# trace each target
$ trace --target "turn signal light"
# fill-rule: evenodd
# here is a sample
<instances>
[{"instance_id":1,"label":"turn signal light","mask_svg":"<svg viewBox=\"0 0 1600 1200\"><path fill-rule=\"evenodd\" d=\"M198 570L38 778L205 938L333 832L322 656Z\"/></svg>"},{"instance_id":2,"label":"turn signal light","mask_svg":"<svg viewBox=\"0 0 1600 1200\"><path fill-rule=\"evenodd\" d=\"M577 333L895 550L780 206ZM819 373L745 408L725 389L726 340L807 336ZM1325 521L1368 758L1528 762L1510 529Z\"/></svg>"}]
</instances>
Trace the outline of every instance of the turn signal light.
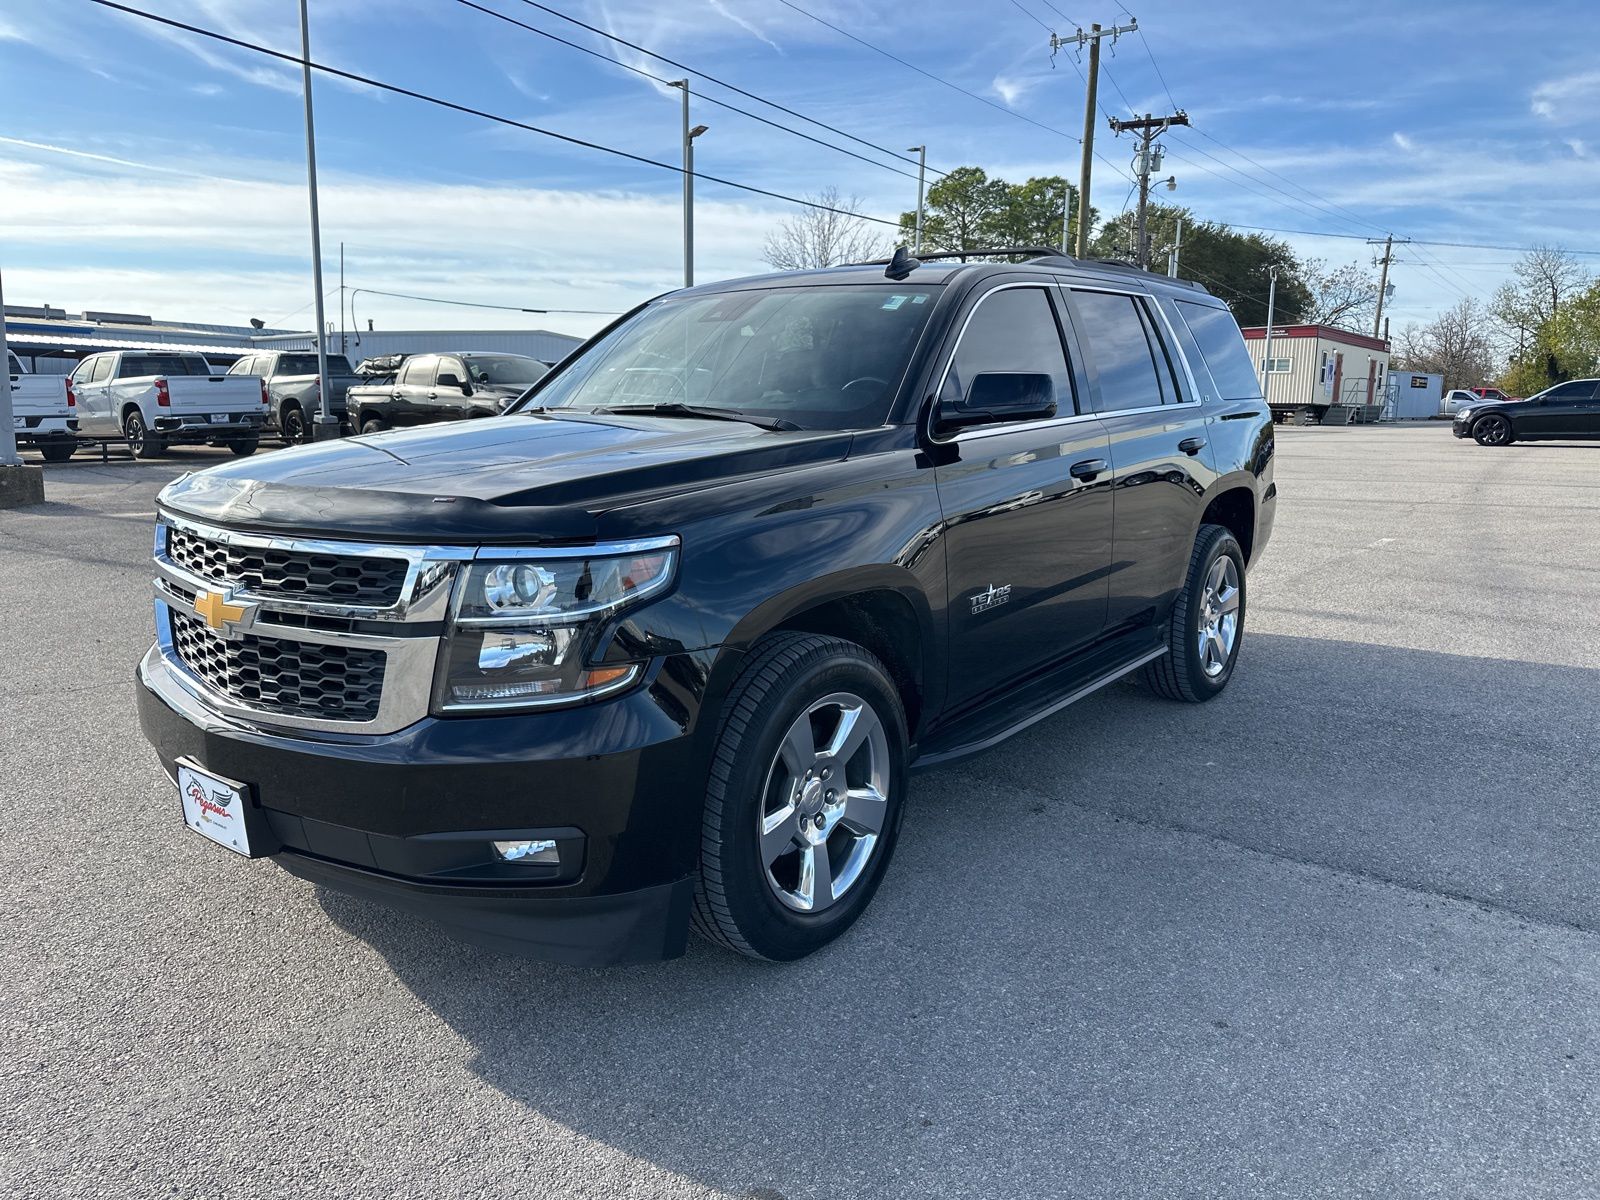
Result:
<instances>
[{"instance_id":1,"label":"turn signal light","mask_svg":"<svg viewBox=\"0 0 1600 1200\"><path fill-rule=\"evenodd\" d=\"M158 377L154 382L156 394L156 402L159 407L170 407L171 403L167 379Z\"/></svg>"},{"instance_id":2,"label":"turn signal light","mask_svg":"<svg viewBox=\"0 0 1600 1200\"><path fill-rule=\"evenodd\" d=\"M261 403L265 406L270 406L271 400L267 379L263 378L260 381L260 393Z\"/></svg>"},{"instance_id":3,"label":"turn signal light","mask_svg":"<svg viewBox=\"0 0 1600 1200\"><path fill-rule=\"evenodd\" d=\"M66 384L66 403L69 408L75 407L76 401L75 393L71 379L69 378Z\"/></svg>"}]
</instances>

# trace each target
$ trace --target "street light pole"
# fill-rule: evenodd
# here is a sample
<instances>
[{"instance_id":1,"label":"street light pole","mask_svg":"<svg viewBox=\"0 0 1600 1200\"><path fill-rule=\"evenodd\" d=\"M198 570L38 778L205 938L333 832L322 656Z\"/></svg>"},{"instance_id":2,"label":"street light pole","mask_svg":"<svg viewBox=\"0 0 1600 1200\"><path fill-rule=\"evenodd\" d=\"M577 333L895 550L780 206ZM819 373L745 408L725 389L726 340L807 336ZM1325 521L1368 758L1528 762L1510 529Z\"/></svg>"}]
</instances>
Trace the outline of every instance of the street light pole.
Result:
<instances>
[{"instance_id":1,"label":"street light pole","mask_svg":"<svg viewBox=\"0 0 1600 1200\"><path fill-rule=\"evenodd\" d=\"M3 299L3 286L0 286L0 368L0 411L0 467L15 467L21 465L15 439L9 354Z\"/></svg>"},{"instance_id":2,"label":"street light pole","mask_svg":"<svg viewBox=\"0 0 1600 1200\"><path fill-rule=\"evenodd\" d=\"M339 434L338 420L332 414L325 341L326 333L320 241L320 224L315 152L315 143L307 0L300 0L299 9L302 49L303 87L306 131L306 144L316 331L316 344L320 400L318 413L313 423L312 436L314 441L336 438Z\"/></svg>"},{"instance_id":3,"label":"street light pole","mask_svg":"<svg viewBox=\"0 0 1600 1200\"><path fill-rule=\"evenodd\" d=\"M915 151L919 154L918 191L913 252L921 252L923 237L926 149L925 144L915 147L907 148L907 152Z\"/></svg>"},{"instance_id":4,"label":"street light pole","mask_svg":"<svg viewBox=\"0 0 1600 1200\"><path fill-rule=\"evenodd\" d=\"M690 126L690 81L686 78L669 84L682 90L682 123L684 286L692 288L694 280L694 220L693 216L694 140L709 129L704 125Z\"/></svg>"}]
</instances>

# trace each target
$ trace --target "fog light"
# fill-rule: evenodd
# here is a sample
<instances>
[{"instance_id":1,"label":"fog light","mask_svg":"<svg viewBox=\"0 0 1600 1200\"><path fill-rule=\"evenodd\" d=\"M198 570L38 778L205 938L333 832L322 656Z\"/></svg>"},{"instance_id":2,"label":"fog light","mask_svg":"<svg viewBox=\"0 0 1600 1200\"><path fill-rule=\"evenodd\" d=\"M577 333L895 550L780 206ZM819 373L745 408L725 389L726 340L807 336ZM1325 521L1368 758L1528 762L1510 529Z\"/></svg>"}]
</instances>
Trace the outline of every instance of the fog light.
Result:
<instances>
[{"instance_id":1,"label":"fog light","mask_svg":"<svg viewBox=\"0 0 1600 1200\"><path fill-rule=\"evenodd\" d=\"M492 846L500 858L506 861L532 865L560 866L560 858L556 841L549 839L533 839L529 840L493 841Z\"/></svg>"}]
</instances>

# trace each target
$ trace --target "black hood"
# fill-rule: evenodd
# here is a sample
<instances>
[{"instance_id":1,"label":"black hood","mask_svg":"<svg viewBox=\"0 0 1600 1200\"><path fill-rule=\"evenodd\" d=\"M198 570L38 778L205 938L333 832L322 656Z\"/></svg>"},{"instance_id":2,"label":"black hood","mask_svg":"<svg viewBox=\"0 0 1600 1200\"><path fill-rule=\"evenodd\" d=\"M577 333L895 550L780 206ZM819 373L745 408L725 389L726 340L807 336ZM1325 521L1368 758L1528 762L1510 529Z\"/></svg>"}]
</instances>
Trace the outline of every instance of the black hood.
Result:
<instances>
[{"instance_id":1,"label":"black hood","mask_svg":"<svg viewBox=\"0 0 1600 1200\"><path fill-rule=\"evenodd\" d=\"M609 509L665 494L692 491L743 478L844 458L852 435L838 432L772 432L740 422L586 414L565 416L515 415L424 427L300 447L211 468L175 481L161 493L160 505L172 511L231 526L396 541L504 540L579 541L601 536L600 516Z\"/></svg>"}]
</instances>

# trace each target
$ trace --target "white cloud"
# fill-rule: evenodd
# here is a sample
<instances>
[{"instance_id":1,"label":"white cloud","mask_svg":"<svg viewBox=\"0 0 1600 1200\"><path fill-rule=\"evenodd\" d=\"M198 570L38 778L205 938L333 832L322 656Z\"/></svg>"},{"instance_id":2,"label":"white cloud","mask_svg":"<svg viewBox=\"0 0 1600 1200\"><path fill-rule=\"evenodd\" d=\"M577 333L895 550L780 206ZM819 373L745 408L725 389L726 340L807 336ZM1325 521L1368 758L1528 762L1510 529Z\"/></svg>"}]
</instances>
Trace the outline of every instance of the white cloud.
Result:
<instances>
[{"instance_id":1,"label":"white cloud","mask_svg":"<svg viewBox=\"0 0 1600 1200\"><path fill-rule=\"evenodd\" d=\"M1574 124L1590 120L1596 104L1600 102L1600 70L1592 70L1546 81L1538 85L1531 94L1530 109L1536 115L1557 124Z\"/></svg>"},{"instance_id":2,"label":"white cloud","mask_svg":"<svg viewBox=\"0 0 1600 1200\"><path fill-rule=\"evenodd\" d=\"M1566 144L1576 157L1581 158L1588 158L1588 148L1586 142L1582 139L1575 137L1564 139Z\"/></svg>"},{"instance_id":3,"label":"white cloud","mask_svg":"<svg viewBox=\"0 0 1600 1200\"><path fill-rule=\"evenodd\" d=\"M1414 141L1404 133L1399 131L1394 131L1391 136L1394 145L1405 151L1413 151L1416 147Z\"/></svg>"},{"instance_id":4,"label":"white cloud","mask_svg":"<svg viewBox=\"0 0 1600 1200\"><path fill-rule=\"evenodd\" d=\"M1026 77L1002 75L994 76L991 86L1007 106L1015 106L1016 102L1038 86L1040 80L1036 77Z\"/></svg>"}]
</instances>

